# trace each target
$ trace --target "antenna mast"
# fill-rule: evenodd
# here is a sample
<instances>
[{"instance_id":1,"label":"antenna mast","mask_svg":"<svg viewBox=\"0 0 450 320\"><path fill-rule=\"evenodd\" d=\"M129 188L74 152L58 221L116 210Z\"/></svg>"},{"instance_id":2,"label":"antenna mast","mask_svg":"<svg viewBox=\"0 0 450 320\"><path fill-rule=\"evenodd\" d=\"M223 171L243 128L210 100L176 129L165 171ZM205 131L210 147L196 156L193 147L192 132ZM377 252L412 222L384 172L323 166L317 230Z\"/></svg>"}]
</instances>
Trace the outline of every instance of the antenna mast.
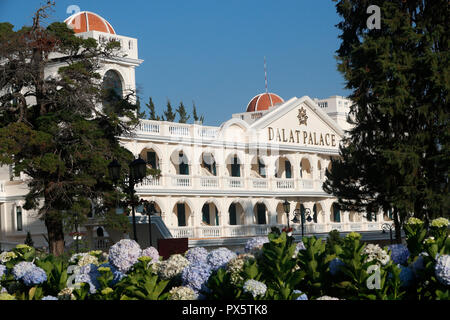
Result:
<instances>
[{"instance_id":1,"label":"antenna mast","mask_svg":"<svg viewBox=\"0 0 450 320\"><path fill-rule=\"evenodd\" d=\"M265 85L266 93L269 97L271 105L272 108L273 106L273 102L271 96L268 91L268 87L267 70L266 58L264 55L264 64L265 80Z\"/></svg>"}]
</instances>

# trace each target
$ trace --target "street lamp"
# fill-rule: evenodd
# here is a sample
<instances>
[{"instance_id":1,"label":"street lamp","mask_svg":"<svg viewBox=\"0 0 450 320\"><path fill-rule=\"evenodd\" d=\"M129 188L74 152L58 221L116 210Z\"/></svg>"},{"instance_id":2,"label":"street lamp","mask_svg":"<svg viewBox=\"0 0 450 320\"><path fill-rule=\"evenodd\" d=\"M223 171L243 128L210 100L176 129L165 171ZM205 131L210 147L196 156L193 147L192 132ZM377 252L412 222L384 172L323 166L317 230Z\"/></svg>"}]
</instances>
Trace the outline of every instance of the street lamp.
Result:
<instances>
[{"instance_id":1,"label":"street lamp","mask_svg":"<svg viewBox=\"0 0 450 320\"><path fill-rule=\"evenodd\" d=\"M290 204L286 199L283 204L284 212L285 212L287 216L287 220L288 230L289 228L289 218L290 208Z\"/></svg>"},{"instance_id":2,"label":"street lamp","mask_svg":"<svg viewBox=\"0 0 450 320\"><path fill-rule=\"evenodd\" d=\"M301 222L302 235L302 239L304 235L304 226L305 218L307 222L311 222L313 220L311 217L311 212L309 208L306 208L303 215L300 209L295 209L294 212L295 218L291 221L295 223ZM299 214L301 216L301 220L298 219Z\"/></svg>"},{"instance_id":3,"label":"street lamp","mask_svg":"<svg viewBox=\"0 0 450 320\"><path fill-rule=\"evenodd\" d=\"M395 228L394 224L387 223L383 223L382 226L382 232L383 234L387 232L388 230L390 233L390 243L393 244L393 241L392 232Z\"/></svg>"},{"instance_id":4,"label":"street lamp","mask_svg":"<svg viewBox=\"0 0 450 320\"><path fill-rule=\"evenodd\" d=\"M135 217L135 205L134 201L135 191L134 187L136 183L140 182L146 175L146 163L139 155L138 159L134 159L129 165L129 182L128 191L130 195L130 202L132 209L133 231L134 235L134 239L137 243L137 237ZM119 162L115 159L108 165L108 169L110 176L114 183L118 181L120 177L120 170L121 166Z\"/></svg>"},{"instance_id":5,"label":"street lamp","mask_svg":"<svg viewBox=\"0 0 450 320\"><path fill-rule=\"evenodd\" d=\"M149 227L149 245L152 246L152 242L151 223L151 216L158 213L155 208L155 201L150 201L150 202L146 200L141 200L142 204L143 202L144 209L144 213L148 215Z\"/></svg>"}]
</instances>

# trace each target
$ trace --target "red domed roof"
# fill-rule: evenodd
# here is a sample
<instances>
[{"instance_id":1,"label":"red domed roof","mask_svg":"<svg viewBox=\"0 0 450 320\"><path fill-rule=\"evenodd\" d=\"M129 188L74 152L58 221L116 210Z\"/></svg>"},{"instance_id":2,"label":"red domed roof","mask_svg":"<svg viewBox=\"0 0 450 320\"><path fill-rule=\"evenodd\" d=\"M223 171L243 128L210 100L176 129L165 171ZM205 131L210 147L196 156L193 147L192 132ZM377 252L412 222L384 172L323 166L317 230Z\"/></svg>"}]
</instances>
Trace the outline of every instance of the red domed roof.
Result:
<instances>
[{"instance_id":1,"label":"red domed roof","mask_svg":"<svg viewBox=\"0 0 450 320\"><path fill-rule=\"evenodd\" d=\"M112 26L105 19L98 15L94 13L86 11L76 13L68 18L64 21L67 25L73 29L75 33L80 33L90 31L98 31L112 34L116 34Z\"/></svg>"},{"instance_id":2,"label":"red domed roof","mask_svg":"<svg viewBox=\"0 0 450 320\"><path fill-rule=\"evenodd\" d=\"M277 105L275 104L284 103L284 100L279 96L273 93L265 93L255 96L249 103L246 112L260 111L267 110L271 107Z\"/></svg>"}]
</instances>

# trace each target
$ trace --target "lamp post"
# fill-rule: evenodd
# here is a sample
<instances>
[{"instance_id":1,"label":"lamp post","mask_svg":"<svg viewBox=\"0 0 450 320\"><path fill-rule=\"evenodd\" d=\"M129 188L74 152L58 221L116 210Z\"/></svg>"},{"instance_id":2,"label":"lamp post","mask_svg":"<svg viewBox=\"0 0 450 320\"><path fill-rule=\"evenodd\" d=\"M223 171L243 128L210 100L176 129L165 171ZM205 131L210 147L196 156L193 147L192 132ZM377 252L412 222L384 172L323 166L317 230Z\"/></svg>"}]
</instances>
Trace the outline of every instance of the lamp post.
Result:
<instances>
[{"instance_id":1,"label":"lamp post","mask_svg":"<svg viewBox=\"0 0 450 320\"><path fill-rule=\"evenodd\" d=\"M288 230L290 226L289 225L289 216L290 208L290 204L286 199L283 203L284 212L286 213L287 217L287 222Z\"/></svg>"},{"instance_id":2,"label":"lamp post","mask_svg":"<svg viewBox=\"0 0 450 320\"><path fill-rule=\"evenodd\" d=\"M389 231L390 233L390 244L393 244L393 241L392 232L395 228L394 224L387 223L383 223L382 226L382 233L386 233L384 232Z\"/></svg>"},{"instance_id":3,"label":"lamp post","mask_svg":"<svg viewBox=\"0 0 450 320\"><path fill-rule=\"evenodd\" d=\"M306 214L302 215L301 213L301 210L299 209L295 209L294 212L295 216L292 222L297 223L299 222L298 215L302 216L301 217L300 221L301 223L302 237L303 239L304 234L304 224L305 220L309 222L313 221L312 220L311 216L311 212L309 208L306 208L304 213Z\"/></svg>"},{"instance_id":4,"label":"lamp post","mask_svg":"<svg viewBox=\"0 0 450 320\"><path fill-rule=\"evenodd\" d=\"M139 155L138 159L134 159L129 165L129 178L128 180L129 184L127 189L130 195L130 202L132 209L132 215L133 229L134 239L137 243L137 237L135 217L135 200L134 202L135 191L134 187L136 183L139 183L146 175L146 163ZM114 159L108 166L110 176L115 184L120 178L120 172L121 166L119 162Z\"/></svg>"},{"instance_id":5,"label":"lamp post","mask_svg":"<svg viewBox=\"0 0 450 320\"><path fill-rule=\"evenodd\" d=\"M145 210L145 212L148 216L149 222L149 245L152 246L152 240L151 223L151 216L157 213L155 207L155 202L153 201L150 202L146 200L141 201L143 202Z\"/></svg>"}]
</instances>

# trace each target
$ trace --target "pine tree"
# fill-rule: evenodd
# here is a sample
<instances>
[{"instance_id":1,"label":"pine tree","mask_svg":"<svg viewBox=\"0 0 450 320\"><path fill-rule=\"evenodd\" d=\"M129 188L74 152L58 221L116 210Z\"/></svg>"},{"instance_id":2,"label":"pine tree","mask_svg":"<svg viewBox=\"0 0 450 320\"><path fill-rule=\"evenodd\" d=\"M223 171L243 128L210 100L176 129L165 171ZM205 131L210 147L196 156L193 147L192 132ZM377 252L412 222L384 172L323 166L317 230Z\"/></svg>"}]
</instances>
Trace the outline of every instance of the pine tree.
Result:
<instances>
[{"instance_id":1,"label":"pine tree","mask_svg":"<svg viewBox=\"0 0 450 320\"><path fill-rule=\"evenodd\" d=\"M179 117L179 123L187 123L188 119L189 121L190 116L188 116L185 108L183 102L180 102L180 104L177 110L175 111L178 113Z\"/></svg>"},{"instance_id":2,"label":"pine tree","mask_svg":"<svg viewBox=\"0 0 450 320\"><path fill-rule=\"evenodd\" d=\"M165 112L164 110L165 121L171 122L175 122L174 121L176 117L176 112L174 113L169 99L167 103L167 108Z\"/></svg>"},{"instance_id":3,"label":"pine tree","mask_svg":"<svg viewBox=\"0 0 450 320\"><path fill-rule=\"evenodd\" d=\"M448 102L450 97L448 31L449 12L448 1L377 1L341 0L336 5L338 14L344 19L337 26L342 32L340 36L342 42L338 51L339 70L344 74L348 89L352 90L350 97L354 103L351 107L350 120L354 125L340 147L341 158L332 162L331 172L327 172L327 180L324 184L324 190L337 196L342 209L371 212L393 210L397 239L400 239L400 226L410 214L428 221L431 217L448 215L450 206L448 171L450 161L449 146L449 113ZM369 30L367 26L369 15L365 12L370 3L381 7L381 28Z\"/></svg>"},{"instance_id":4,"label":"pine tree","mask_svg":"<svg viewBox=\"0 0 450 320\"><path fill-rule=\"evenodd\" d=\"M137 111L137 118L141 119L145 119L146 117L146 113L145 111L141 111L141 106L140 99L141 98L137 97L136 105Z\"/></svg>"},{"instance_id":5,"label":"pine tree","mask_svg":"<svg viewBox=\"0 0 450 320\"><path fill-rule=\"evenodd\" d=\"M81 220L86 217L95 201L101 204L105 219L110 219L111 223L126 224L113 212L116 204L112 199L121 198L124 194L117 190L107 173L108 163L114 158L122 164L122 177L126 172L127 164L133 159L133 155L119 143L118 137L131 130L137 124L136 106L133 102L134 92L125 92L125 99L99 81L99 73L102 61L117 54L120 44L116 41L100 44L94 39L77 37L65 23L57 22L49 24L46 28L41 25L41 20L48 17L48 11L55 4L48 2L35 13L32 27L25 27L15 32L11 24L0 22L0 164L13 164L16 175L23 171L28 177L28 192L25 198L24 209L37 211L46 225L50 254L61 255L64 251L64 227L74 212L81 213ZM53 56L48 53L60 53L59 62L60 66L54 77L48 78L44 72L50 66L54 66ZM118 189L124 187L124 179L120 179ZM97 101L103 101L103 108L99 110Z\"/></svg>"},{"instance_id":6,"label":"pine tree","mask_svg":"<svg viewBox=\"0 0 450 320\"><path fill-rule=\"evenodd\" d=\"M204 119L204 116L202 115L199 117L197 113L195 102L193 102L193 118L195 122L198 122L203 123Z\"/></svg>"},{"instance_id":7,"label":"pine tree","mask_svg":"<svg viewBox=\"0 0 450 320\"><path fill-rule=\"evenodd\" d=\"M156 115L155 106L151 97L149 99L149 103L147 104L146 105L149 110L149 119L152 120L160 120L160 117Z\"/></svg>"},{"instance_id":8,"label":"pine tree","mask_svg":"<svg viewBox=\"0 0 450 320\"><path fill-rule=\"evenodd\" d=\"M34 241L32 239L31 235L29 231L27 231L26 239L25 240L24 244L29 245L27 246L33 247L34 245Z\"/></svg>"}]
</instances>

